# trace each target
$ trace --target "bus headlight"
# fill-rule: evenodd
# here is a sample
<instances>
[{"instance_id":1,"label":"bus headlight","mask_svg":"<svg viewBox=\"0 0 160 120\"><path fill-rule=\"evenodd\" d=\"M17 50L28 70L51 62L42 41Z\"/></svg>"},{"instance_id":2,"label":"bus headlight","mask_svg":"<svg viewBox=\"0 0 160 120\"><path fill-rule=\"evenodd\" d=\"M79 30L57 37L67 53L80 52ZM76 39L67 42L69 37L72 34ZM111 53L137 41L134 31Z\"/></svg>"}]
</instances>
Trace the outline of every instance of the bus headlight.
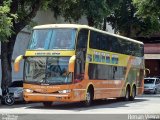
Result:
<instances>
[{"instance_id":1,"label":"bus headlight","mask_svg":"<svg viewBox=\"0 0 160 120\"><path fill-rule=\"evenodd\" d=\"M62 90L57 92L61 93L70 93L72 91L70 90Z\"/></svg>"},{"instance_id":2,"label":"bus headlight","mask_svg":"<svg viewBox=\"0 0 160 120\"><path fill-rule=\"evenodd\" d=\"M33 90L29 89L24 89L25 92L33 93Z\"/></svg>"}]
</instances>

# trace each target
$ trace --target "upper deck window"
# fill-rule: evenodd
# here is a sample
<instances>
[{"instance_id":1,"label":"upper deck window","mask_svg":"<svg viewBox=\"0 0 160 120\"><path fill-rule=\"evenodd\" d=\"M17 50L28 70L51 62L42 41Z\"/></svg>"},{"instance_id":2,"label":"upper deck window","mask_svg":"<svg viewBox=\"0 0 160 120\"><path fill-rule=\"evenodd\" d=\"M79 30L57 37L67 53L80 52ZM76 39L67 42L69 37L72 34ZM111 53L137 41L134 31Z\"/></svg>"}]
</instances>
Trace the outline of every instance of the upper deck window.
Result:
<instances>
[{"instance_id":1,"label":"upper deck window","mask_svg":"<svg viewBox=\"0 0 160 120\"><path fill-rule=\"evenodd\" d=\"M28 48L29 49L36 50L34 49L44 50L61 49L74 49L75 47L76 30L77 29L65 28L56 28L54 29L37 29L33 31L32 35Z\"/></svg>"},{"instance_id":2,"label":"upper deck window","mask_svg":"<svg viewBox=\"0 0 160 120\"><path fill-rule=\"evenodd\" d=\"M90 34L90 40L89 47L93 49L103 50L107 51L114 52L122 54L130 55L138 57L143 57L144 53L144 48L143 44L140 44L135 42L129 41L126 39L121 38L107 34L99 33L101 32L91 31Z\"/></svg>"}]
</instances>

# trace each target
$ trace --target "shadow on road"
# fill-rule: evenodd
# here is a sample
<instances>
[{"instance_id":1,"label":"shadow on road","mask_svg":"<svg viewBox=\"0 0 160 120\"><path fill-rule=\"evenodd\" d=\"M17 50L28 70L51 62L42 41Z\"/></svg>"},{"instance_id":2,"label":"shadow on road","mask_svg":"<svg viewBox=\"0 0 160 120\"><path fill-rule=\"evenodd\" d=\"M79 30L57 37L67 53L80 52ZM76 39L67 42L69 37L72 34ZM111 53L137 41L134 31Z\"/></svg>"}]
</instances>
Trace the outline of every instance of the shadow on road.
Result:
<instances>
[{"instance_id":1,"label":"shadow on road","mask_svg":"<svg viewBox=\"0 0 160 120\"><path fill-rule=\"evenodd\" d=\"M135 97L137 98L133 101L124 101L117 99L100 100L98 100L94 101L92 106L88 107L84 107L80 102L74 103L52 103L54 104L50 107L44 107L42 103L30 103L18 102L11 106L4 105L0 105L0 109L3 108L1 109L16 108L20 108L24 107L26 109L46 109L51 110L49 109L58 110L75 110L79 111L92 109L105 108L113 108L124 107L128 107L129 104L142 102L145 101L149 101L149 98L153 97L155 98L160 97L160 94L155 95L153 94L145 94L139 97Z\"/></svg>"},{"instance_id":2,"label":"shadow on road","mask_svg":"<svg viewBox=\"0 0 160 120\"><path fill-rule=\"evenodd\" d=\"M128 107L127 104L136 103L145 101L149 101L148 100L144 98L142 99L136 99L133 101L124 101L117 99L100 100L98 100L94 101L92 105L89 107L84 107L80 102L76 103L52 103L54 104L50 107L44 107L43 104L40 104L35 106L35 105L27 107L26 109L46 109L50 110L48 109L55 110L72 110L76 111L74 110L80 111L92 109L105 108L113 108L124 107Z\"/></svg>"},{"instance_id":3,"label":"shadow on road","mask_svg":"<svg viewBox=\"0 0 160 120\"><path fill-rule=\"evenodd\" d=\"M0 109L4 109L7 108L5 109L12 108L18 108L27 107L31 105L37 104L39 103L34 103L20 102L15 102L14 105L9 106L9 105L2 104L0 105Z\"/></svg>"}]
</instances>

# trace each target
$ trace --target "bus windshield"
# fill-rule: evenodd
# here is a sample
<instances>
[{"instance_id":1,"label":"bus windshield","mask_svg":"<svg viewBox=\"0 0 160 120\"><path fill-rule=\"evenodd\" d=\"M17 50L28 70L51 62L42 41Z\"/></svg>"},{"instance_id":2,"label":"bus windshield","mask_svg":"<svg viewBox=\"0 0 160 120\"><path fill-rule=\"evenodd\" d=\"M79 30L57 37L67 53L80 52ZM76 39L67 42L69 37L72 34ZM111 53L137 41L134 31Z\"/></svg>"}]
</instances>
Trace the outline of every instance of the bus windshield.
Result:
<instances>
[{"instance_id":1,"label":"bus windshield","mask_svg":"<svg viewBox=\"0 0 160 120\"><path fill-rule=\"evenodd\" d=\"M60 49L71 49L71 50L75 48L76 29L68 28L56 28L54 29L37 29L33 30L32 36L29 44L28 49L33 50L37 49L39 50Z\"/></svg>"},{"instance_id":2,"label":"bus windshield","mask_svg":"<svg viewBox=\"0 0 160 120\"><path fill-rule=\"evenodd\" d=\"M71 83L72 81L72 74L69 74L68 69L69 57L28 57L25 61L25 82L32 83L36 83L58 84L64 84Z\"/></svg>"}]
</instances>

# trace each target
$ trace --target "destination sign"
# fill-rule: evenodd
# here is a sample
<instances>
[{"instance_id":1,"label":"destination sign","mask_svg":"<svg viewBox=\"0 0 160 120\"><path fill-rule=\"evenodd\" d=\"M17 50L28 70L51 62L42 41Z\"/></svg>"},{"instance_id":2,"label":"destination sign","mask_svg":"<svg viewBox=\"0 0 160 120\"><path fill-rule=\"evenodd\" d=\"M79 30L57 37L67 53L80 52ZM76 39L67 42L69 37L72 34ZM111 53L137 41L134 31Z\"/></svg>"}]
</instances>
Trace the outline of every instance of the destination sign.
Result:
<instances>
[{"instance_id":1,"label":"destination sign","mask_svg":"<svg viewBox=\"0 0 160 120\"><path fill-rule=\"evenodd\" d=\"M55 55L60 55L60 52L47 52L49 53L43 52L36 52L35 55L39 56L48 55L46 56Z\"/></svg>"}]
</instances>

